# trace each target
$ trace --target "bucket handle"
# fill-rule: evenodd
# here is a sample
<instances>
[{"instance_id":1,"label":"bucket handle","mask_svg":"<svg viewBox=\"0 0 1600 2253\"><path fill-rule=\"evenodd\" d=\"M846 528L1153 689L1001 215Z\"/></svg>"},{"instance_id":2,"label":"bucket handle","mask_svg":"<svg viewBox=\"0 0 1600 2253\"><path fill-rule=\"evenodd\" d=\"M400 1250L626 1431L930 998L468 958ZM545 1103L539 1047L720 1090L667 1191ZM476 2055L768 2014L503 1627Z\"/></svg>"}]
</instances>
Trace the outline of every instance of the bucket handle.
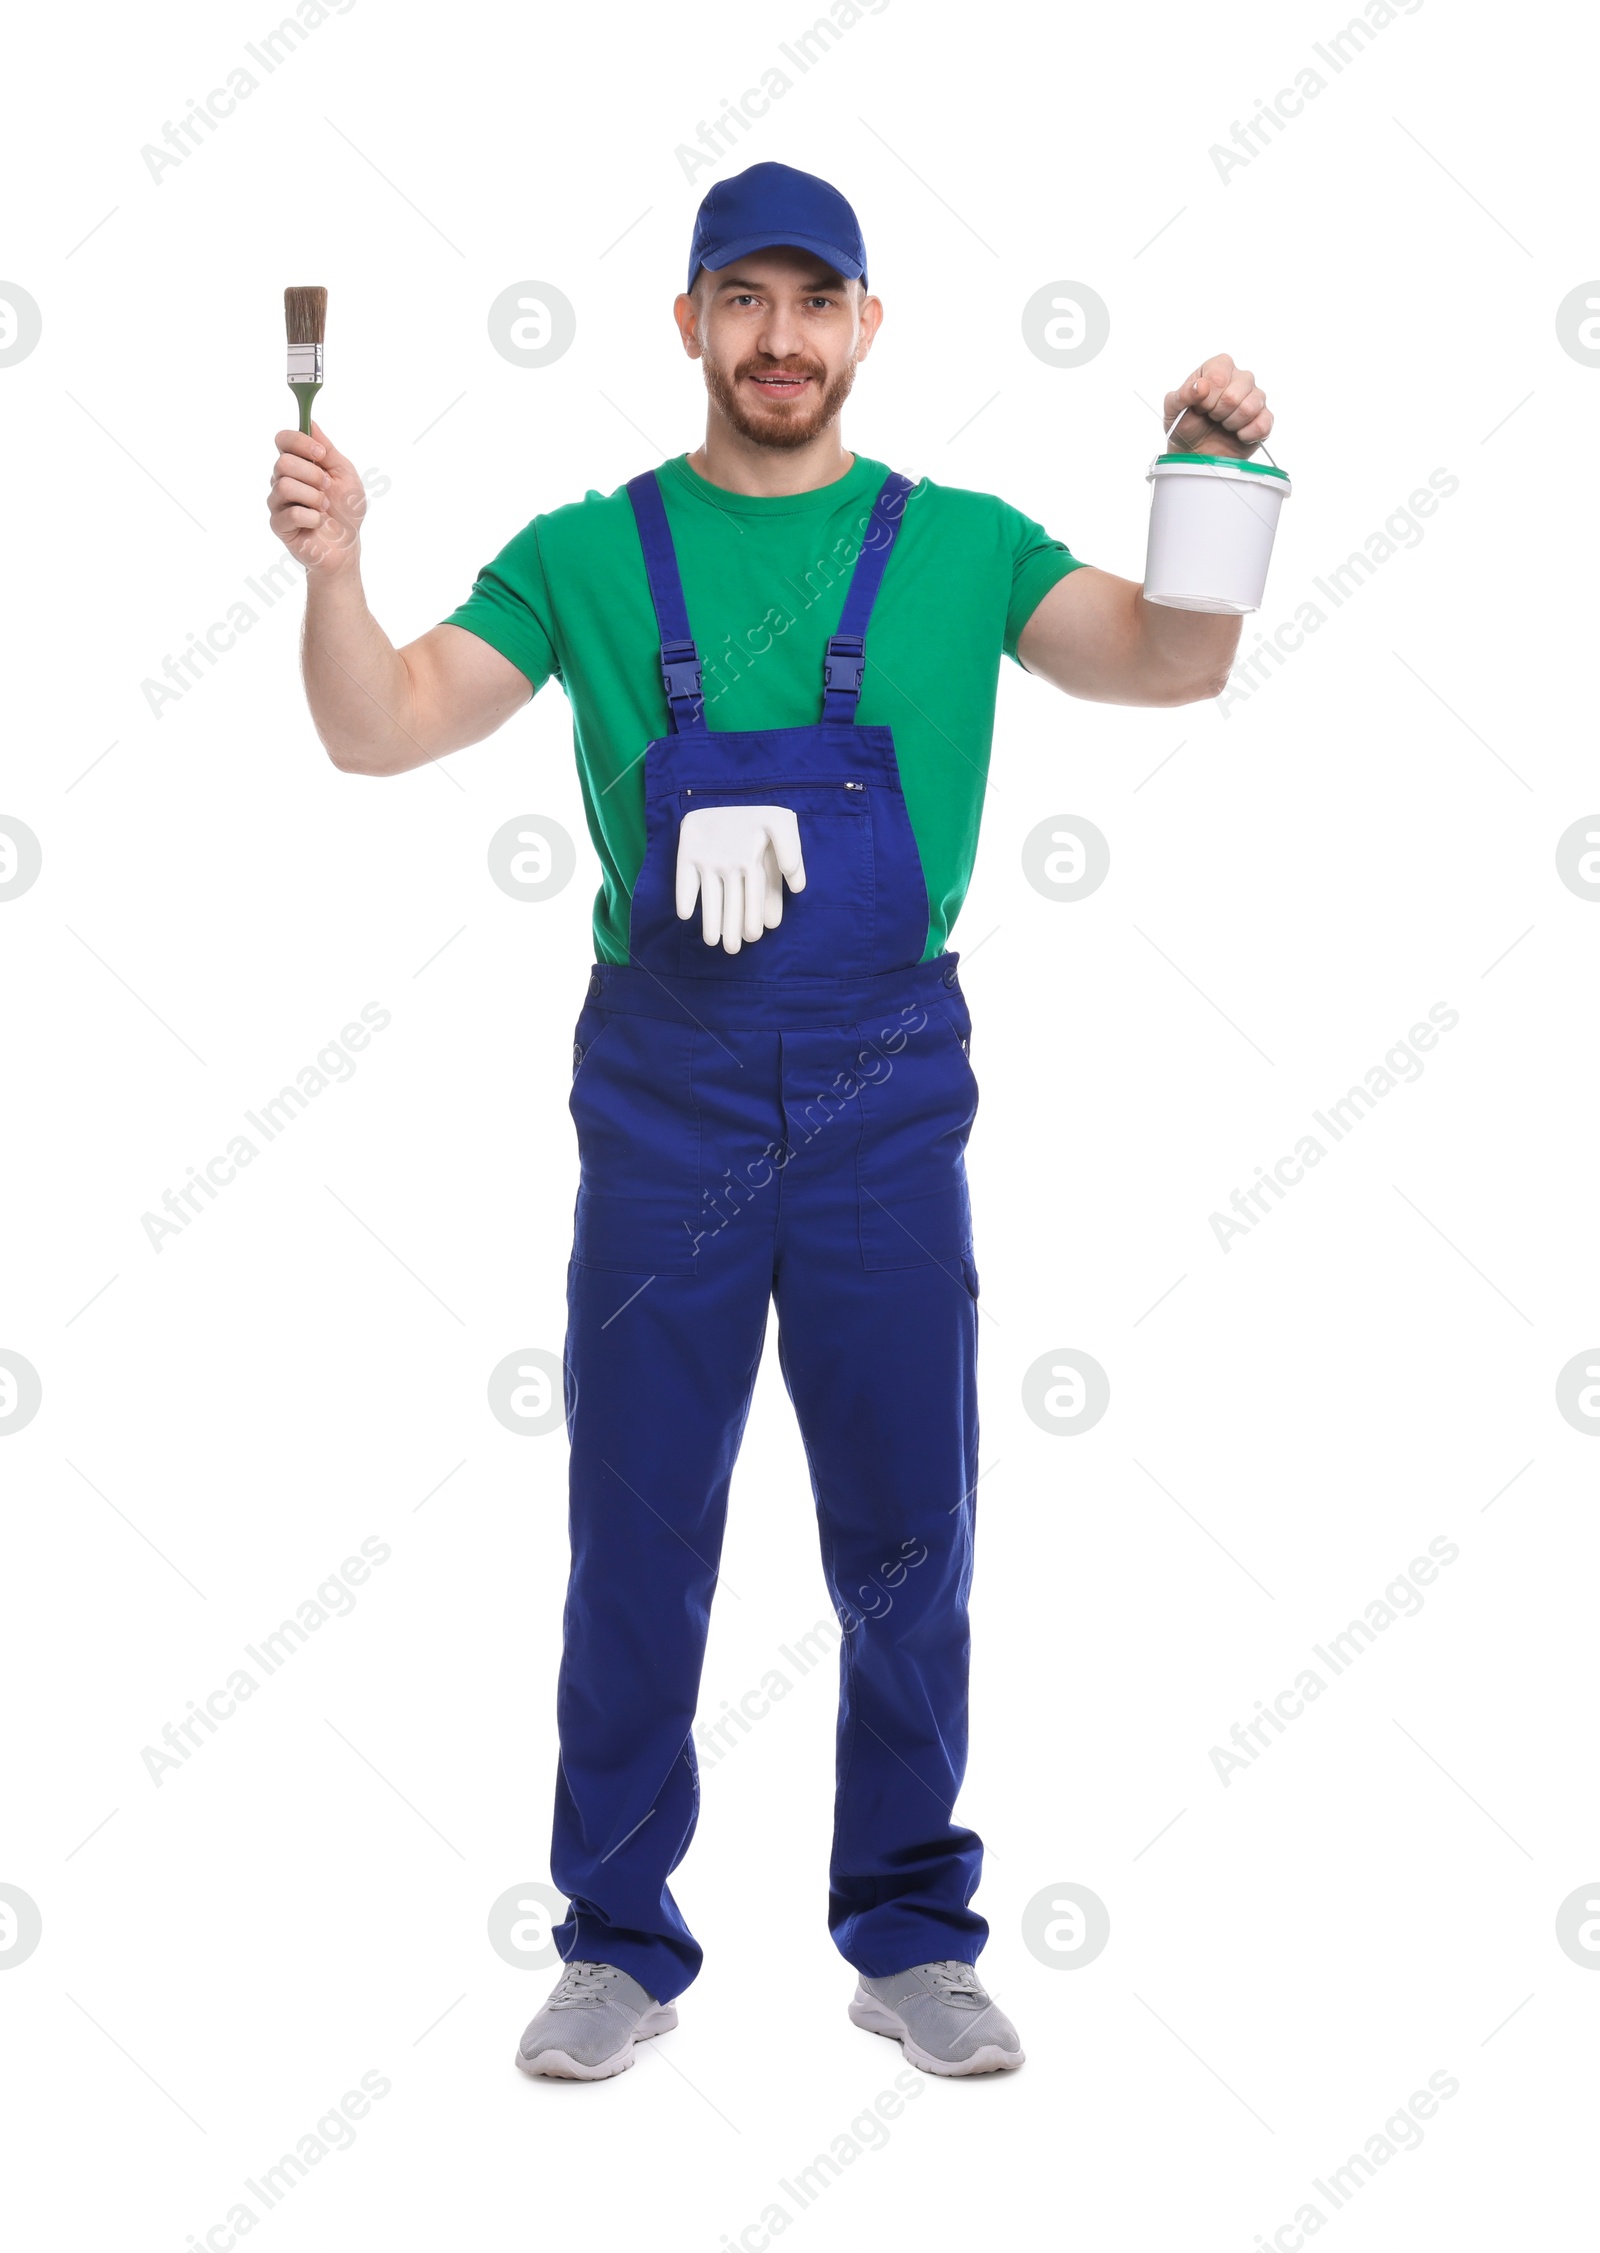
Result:
<instances>
[{"instance_id":1,"label":"bucket handle","mask_svg":"<svg viewBox=\"0 0 1600 2253\"><path fill-rule=\"evenodd\" d=\"M1172 435L1185 413L1189 411L1188 406L1183 406L1180 410L1172 425L1166 430L1163 446L1163 452L1170 446ZM1260 448L1274 468L1279 468L1264 442L1262 442Z\"/></svg>"}]
</instances>

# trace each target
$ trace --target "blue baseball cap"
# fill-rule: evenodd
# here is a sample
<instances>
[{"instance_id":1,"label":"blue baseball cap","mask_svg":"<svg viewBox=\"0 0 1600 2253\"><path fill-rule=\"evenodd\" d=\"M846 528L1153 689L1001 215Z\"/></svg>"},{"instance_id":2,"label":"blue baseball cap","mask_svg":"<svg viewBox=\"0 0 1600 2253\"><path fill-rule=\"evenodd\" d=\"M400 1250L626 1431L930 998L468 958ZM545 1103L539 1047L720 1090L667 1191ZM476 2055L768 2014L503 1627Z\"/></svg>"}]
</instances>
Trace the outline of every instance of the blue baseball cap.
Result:
<instances>
[{"instance_id":1,"label":"blue baseball cap","mask_svg":"<svg viewBox=\"0 0 1600 2253\"><path fill-rule=\"evenodd\" d=\"M820 178L775 162L762 162L710 187L697 212L686 287L691 290L701 265L715 271L754 251L787 245L814 253L847 279L859 277L866 285L866 254L859 223L850 204L837 190Z\"/></svg>"}]
</instances>

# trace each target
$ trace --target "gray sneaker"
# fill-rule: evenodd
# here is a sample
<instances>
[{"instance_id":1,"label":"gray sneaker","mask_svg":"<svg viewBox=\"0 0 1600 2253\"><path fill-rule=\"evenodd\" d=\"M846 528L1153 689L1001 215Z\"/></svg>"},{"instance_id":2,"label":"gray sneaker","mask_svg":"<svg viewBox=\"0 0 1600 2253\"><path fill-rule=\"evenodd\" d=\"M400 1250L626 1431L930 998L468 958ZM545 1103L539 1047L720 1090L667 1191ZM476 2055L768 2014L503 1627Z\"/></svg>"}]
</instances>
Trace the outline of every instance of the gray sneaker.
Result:
<instances>
[{"instance_id":1,"label":"gray sneaker","mask_svg":"<svg viewBox=\"0 0 1600 2253\"><path fill-rule=\"evenodd\" d=\"M1015 2069L1025 2062L1017 2031L987 1995L973 1966L959 1960L926 1963L884 1978L861 1978L848 2015L858 2026L900 2041L906 2059L924 2072L953 2077Z\"/></svg>"},{"instance_id":2,"label":"gray sneaker","mask_svg":"<svg viewBox=\"0 0 1600 2253\"><path fill-rule=\"evenodd\" d=\"M674 2003L658 2004L646 1990L618 1967L589 1961L569 1960L554 1990L523 2034L515 2062L526 2074L590 2080L611 2077L633 2066L635 2042L677 2027L678 2017Z\"/></svg>"}]
</instances>

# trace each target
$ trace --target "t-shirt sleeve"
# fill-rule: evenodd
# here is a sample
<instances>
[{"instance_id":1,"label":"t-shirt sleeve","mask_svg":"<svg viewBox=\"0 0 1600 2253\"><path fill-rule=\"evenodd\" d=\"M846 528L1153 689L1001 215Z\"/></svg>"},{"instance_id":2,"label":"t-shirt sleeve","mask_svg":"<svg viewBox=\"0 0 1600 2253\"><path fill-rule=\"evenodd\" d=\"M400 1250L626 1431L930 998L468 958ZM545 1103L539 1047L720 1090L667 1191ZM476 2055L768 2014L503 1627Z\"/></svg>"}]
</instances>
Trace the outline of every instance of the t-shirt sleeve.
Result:
<instances>
[{"instance_id":1,"label":"t-shirt sleeve","mask_svg":"<svg viewBox=\"0 0 1600 2253\"><path fill-rule=\"evenodd\" d=\"M533 693L560 671L553 609L543 565L536 519L510 540L497 556L480 570L467 599L442 622L466 629L494 648L527 676Z\"/></svg>"},{"instance_id":2,"label":"t-shirt sleeve","mask_svg":"<svg viewBox=\"0 0 1600 2253\"><path fill-rule=\"evenodd\" d=\"M1005 530L1012 548L1012 581L1004 641L1004 653L1020 664L1017 647L1021 633L1041 600L1054 584L1082 565L1083 559L1075 558L1063 542L1053 539L1040 525L1009 506L1004 508Z\"/></svg>"}]
</instances>

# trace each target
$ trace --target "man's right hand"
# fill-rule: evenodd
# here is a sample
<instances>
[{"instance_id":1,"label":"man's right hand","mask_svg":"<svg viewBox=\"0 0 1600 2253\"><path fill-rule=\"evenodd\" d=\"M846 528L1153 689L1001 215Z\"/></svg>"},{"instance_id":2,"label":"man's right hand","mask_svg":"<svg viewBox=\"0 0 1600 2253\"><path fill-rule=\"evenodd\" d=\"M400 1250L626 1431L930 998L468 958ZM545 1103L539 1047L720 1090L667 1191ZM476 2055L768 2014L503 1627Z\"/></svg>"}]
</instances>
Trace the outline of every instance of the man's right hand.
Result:
<instances>
[{"instance_id":1,"label":"man's right hand","mask_svg":"<svg viewBox=\"0 0 1600 2253\"><path fill-rule=\"evenodd\" d=\"M357 471L313 420L311 435L284 429L275 437L278 449L268 501L271 529L309 573L332 575L355 566L359 559L359 530L368 503Z\"/></svg>"}]
</instances>

